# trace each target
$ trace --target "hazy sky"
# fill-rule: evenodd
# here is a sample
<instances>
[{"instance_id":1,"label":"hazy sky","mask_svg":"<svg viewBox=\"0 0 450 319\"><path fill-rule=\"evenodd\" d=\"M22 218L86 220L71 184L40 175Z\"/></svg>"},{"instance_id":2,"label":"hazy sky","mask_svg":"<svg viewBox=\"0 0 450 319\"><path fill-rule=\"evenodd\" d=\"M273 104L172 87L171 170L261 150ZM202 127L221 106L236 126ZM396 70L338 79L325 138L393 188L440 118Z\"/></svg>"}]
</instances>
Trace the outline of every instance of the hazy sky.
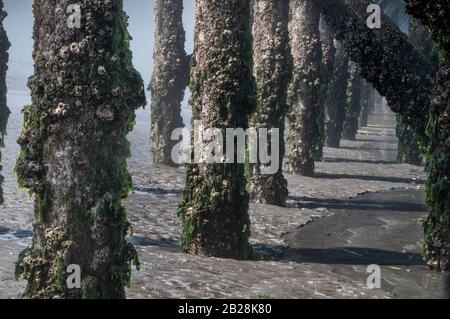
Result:
<instances>
[{"instance_id":1,"label":"hazy sky","mask_svg":"<svg viewBox=\"0 0 450 319\"><path fill-rule=\"evenodd\" d=\"M153 10L154 0L124 0L125 9L130 18L130 23L129 32L133 36L132 47L135 67L140 71L145 81L149 81L153 63L152 58L153 54L154 12ZM31 66L32 59L31 55L32 49L32 26L33 22L31 5L33 0L4 0L5 8L8 13L8 16L5 21L5 27L12 45L10 52L10 60L19 63L23 62ZM191 53L193 47L194 9L195 0L184 0L185 9L184 16L184 21L187 37L186 50ZM15 65L11 64L9 72L15 72Z\"/></svg>"}]
</instances>

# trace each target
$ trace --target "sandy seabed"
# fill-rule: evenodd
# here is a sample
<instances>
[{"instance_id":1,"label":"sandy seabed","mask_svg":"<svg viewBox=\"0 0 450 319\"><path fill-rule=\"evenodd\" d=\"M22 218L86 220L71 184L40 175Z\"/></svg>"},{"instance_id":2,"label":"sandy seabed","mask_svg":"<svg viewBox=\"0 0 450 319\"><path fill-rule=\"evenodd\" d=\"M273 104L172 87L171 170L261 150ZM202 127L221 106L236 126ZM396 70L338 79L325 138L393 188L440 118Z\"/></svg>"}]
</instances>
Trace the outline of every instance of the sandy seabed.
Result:
<instances>
[{"instance_id":1,"label":"sandy seabed","mask_svg":"<svg viewBox=\"0 0 450 319\"><path fill-rule=\"evenodd\" d=\"M238 261L184 255L178 251L179 225L176 213L184 182L184 170L152 165L148 135L149 111L140 109L136 128L129 136L132 143L132 158L128 161L136 189L125 203L135 234L130 239L137 247L142 265L141 271L134 272L128 298L381 298L404 297L441 297L442 276L428 271L419 256L421 235L420 221L426 214L422 199L424 176L422 167L396 164L396 144L393 113L385 112L371 115L369 126L360 130L357 141L343 141L341 149L325 148L325 161L317 164L317 176L313 178L287 175L290 193L289 208L251 204L252 234L251 243L264 260ZM0 298L18 298L25 285L24 281L14 281L14 264L20 251L30 244L32 232L32 200L25 191L18 189L13 169L18 150L15 140L20 130L21 114L13 111L9 124L6 148L3 152L6 203L0 207ZM382 289L369 290L366 284L366 270L368 263L377 263L377 255L382 263L384 274ZM416 200L415 205L405 206L411 199ZM391 198L390 205L380 199ZM338 221L341 228L332 228ZM410 193L395 193L394 189ZM306 241L302 234L309 234ZM371 237L372 241L360 241ZM353 247L362 243L365 247Z\"/></svg>"}]
</instances>

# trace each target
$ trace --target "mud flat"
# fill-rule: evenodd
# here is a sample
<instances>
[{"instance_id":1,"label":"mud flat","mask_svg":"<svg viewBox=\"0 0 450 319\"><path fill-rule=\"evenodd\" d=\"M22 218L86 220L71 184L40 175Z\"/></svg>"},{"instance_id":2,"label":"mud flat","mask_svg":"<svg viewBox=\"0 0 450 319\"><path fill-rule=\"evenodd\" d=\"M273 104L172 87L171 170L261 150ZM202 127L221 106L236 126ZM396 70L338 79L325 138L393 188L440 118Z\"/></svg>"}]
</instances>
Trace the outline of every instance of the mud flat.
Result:
<instances>
[{"instance_id":1,"label":"mud flat","mask_svg":"<svg viewBox=\"0 0 450 319\"><path fill-rule=\"evenodd\" d=\"M379 204L376 196L387 196L372 193L394 189L411 190L420 193L424 180L423 167L395 164L396 144L391 113L384 113L371 117L371 125L361 130L357 141L343 141L341 149L325 148L325 162L317 164L317 175L314 179L287 175L290 191L289 208L251 204L252 234L251 242L256 252L255 261L239 261L191 256L178 253L179 224L176 212L184 182L184 170L152 165L149 150L149 111L139 110L136 129L130 134L133 155L129 162L135 189L125 204L134 229L134 235L128 239L137 246L142 266L141 271L133 274L131 287L128 292L129 298L212 298L386 298L400 296L430 296L439 288L437 275L427 271L418 256L419 242L422 236L418 220L425 214L421 204L406 206L395 192L390 205ZM0 298L18 298L25 282L14 280L14 264L20 251L31 243L32 215L32 201L26 192L18 188L13 170L18 148L15 142L21 123L21 115L18 107L13 107L3 157L5 181L5 205L0 206ZM369 290L366 285L365 267L367 263L382 263L389 256L398 266L383 265L383 284L381 290ZM350 248L354 245L368 251L356 250L355 258L343 264L341 259L348 254L335 248L345 247L341 240L351 238ZM315 249L316 241L324 243L320 249L330 249L329 261L320 254L306 253L305 249ZM355 235L348 237L345 228L350 222ZM375 246L378 240L392 248ZM426 295L427 282L434 290ZM309 227L318 227L316 233L308 232ZM405 265L405 256L411 257L410 263ZM401 211L395 210L397 201L400 206ZM355 199L350 199L366 193L371 193ZM358 208L361 214L352 216ZM419 196L406 193L408 198ZM406 255L398 255L405 249Z\"/></svg>"},{"instance_id":2,"label":"mud flat","mask_svg":"<svg viewBox=\"0 0 450 319\"><path fill-rule=\"evenodd\" d=\"M331 204L335 207L331 209L332 215L300 228L286 237L289 248L287 254L291 260L301 263L316 263L320 265L327 265L336 276L348 276L354 279L364 281L368 278L367 267L374 264L381 266L381 291L394 298L449 298L448 275L431 272L423 261L421 253L423 231L421 226L423 218L427 215L423 192L411 190L393 190L386 192L365 194L347 202L335 202Z\"/></svg>"}]
</instances>

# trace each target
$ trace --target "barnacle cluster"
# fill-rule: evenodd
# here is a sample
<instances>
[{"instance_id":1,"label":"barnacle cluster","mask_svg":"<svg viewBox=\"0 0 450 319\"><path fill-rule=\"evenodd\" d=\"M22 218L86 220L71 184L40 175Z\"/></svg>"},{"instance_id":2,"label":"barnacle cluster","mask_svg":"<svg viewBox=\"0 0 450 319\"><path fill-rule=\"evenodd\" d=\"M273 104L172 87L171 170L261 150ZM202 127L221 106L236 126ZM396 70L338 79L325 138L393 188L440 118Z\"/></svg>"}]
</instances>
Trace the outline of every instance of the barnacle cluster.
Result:
<instances>
[{"instance_id":1,"label":"barnacle cluster","mask_svg":"<svg viewBox=\"0 0 450 319\"><path fill-rule=\"evenodd\" d=\"M126 159L130 156L129 143L125 137L133 127L135 119L135 109L146 104L142 79L132 66L126 17L121 0L81 0L81 28L72 28L66 23L69 15L66 8L74 1L65 0L59 1L41 0L33 3L35 21L34 34L35 44L33 54L35 62L35 73L29 80L32 97L32 104L24 108L24 125L18 141L21 147L21 152L15 169L21 186L29 189L35 197L35 210L34 239L31 247L23 252L17 266L18 273L28 279L27 297L47 297L78 298L87 296L101 298L120 298L125 296L124 287L129 281L131 262L137 262L136 250L124 239L130 228L121 200L126 197L131 187L131 179L127 169ZM81 266L83 289L69 291L64 283L66 274L62 270L70 264ZM56 241L48 234L58 234ZM53 276L56 271L62 276ZM61 246L65 247L61 256Z\"/></svg>"}]
</instances>

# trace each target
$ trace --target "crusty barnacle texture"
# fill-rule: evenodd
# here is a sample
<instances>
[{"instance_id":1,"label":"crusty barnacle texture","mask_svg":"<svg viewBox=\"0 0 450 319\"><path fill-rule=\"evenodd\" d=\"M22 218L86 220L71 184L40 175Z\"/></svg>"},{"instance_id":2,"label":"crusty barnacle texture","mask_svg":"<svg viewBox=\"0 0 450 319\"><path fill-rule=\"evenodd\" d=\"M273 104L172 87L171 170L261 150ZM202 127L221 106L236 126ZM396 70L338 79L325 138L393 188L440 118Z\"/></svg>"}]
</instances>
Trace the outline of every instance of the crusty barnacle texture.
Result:
<instances>
[{"instance_id":1,"label":"crusty barnacle texture","mask_svg":"<svg viewBox=\"0 0 450 319\"><path fill-rule=\"evenodd\" d=\"M126 161L130 154L130 150L126 135L132 129L135 118L135 109L145 104L144 86L140 76L132 66L126 17L121 0L96 1L92 0L76 1L64 0L59 1L43 0L33 2L34 24L34 44L33 57L35 61L34 75L28 80L33 102L24 108L24 125L18 141L21 147L16 169L20 184L34 194L35 202L34 235L32 245L21 254L17 266L17 276L21 275L29 282L23 296L33 298L125 298L125 287L129 282L132 262L137 263L137 255L132 245L126 242L125 237L130 230L125 211L121 204L131 187L131 178L127 171ZM68 289L66 269L71 263L81 266L82 289ZM70 28L66 21L71 13L66 13L69 4L81 4L81 28Z\"/></svg>"},{"instance_id":2,"label":"crusty barnacle texture","mask_svg":"<svg viewBox=\"0 0 450 319\"><path fill-rule=\"evenodd\" d=\"M10 46L10 43L3 25L5 19L7 15L6 11L4 10L3 1L0 0L0 205L4 202L2 186L3 178L1 174L2 167L1 164L2 155L1 154L1 149L4 145L4 136L6 133L6 127L8 118L10 113L7 104L6 95L7 91L6 82L6 74L8 67L8 63L9 57L8 50Z\"/></svg>"},{"instance_id":3,"label":"crusty barnacle texture","mask_svg":"<svg viewBox=\"0 0 450 319\"><path fill-rule=\"evenodd\" d=\"M181 116L181 104L183 100L185 90L188 84L189 74L189 59L185 51L185 33L182 20L183 10L183 0L157 0L155 3L155 30L154 69L149 89L152 95L151 102L151 137L153 157L155 163L170 165L176 165L172 158L172 149L178 141L172 141L172 133L175 129L184 127L183 120Z\"/></svg>"},{"instance_id":4,"label":"crusty barnacle texture","mask_svg":"<svg viewBox=\"0 0 450 319\"><path fill-rule=\"evenodd\" d=\"M192 95L190 103L193 111L193 119L201 121L205 128L216 128L225 130L227 128L241 128L245 130L248 126L248 117L254 110L254 81L252 74L250 15L250 1L234 0L196 0L195 47L191 67L191 86ZM181 241L183 252L208 256L243 259L249 257L251 252L249 243L250 223L248 212L249 195L246 189L245 164L238 164L236 153L233 164L216 163L212 164L203 163L187 165L187 174L185 190L179 210L182 226Z\"/></svg>"},{"instance_id":5,"label":"crusty barnacle texture","mask_svg":"<svg viewBox=\"0 0 450 319\"><path fill-rule=\"evenodd\" d=\"M279 152L271 155L278 156L280 164L276 174L264 174L264 164L260 163L250 166L250 176L249 187L251 198L254 202L285 206L288 193L286 180L283 175L282 166L285 150L284 132L287 109L287 90L290 74L291 58L290 54L288 26L289 18L289 2L274 0L254 0L253 5L253 44L254 74L257 86L257 105L255 113L251 116L250 127L257 129L265 128L269 130L279 129L280 137L278 141ZM274 152L271 143L271 138L268 145L269 151Z\"/></svg>"},{"instance_id":6,"label":"crusty barnacle texture","mask_svg":"<svg viewBox=\"0 0 450 319\"><path fill-rule=\"evenodd\" d=\"M292 79L289 86L288 97L289 113L288 111L289 129L288 168L289 172L297 175L314 176L314 162L317 150L318 136L320 132L320 122L323 122L322 108L320 104L321 70L322 61L319 26L320 22L320 13L314 5L312 0L293 0L291 4L290 32L292 59L293 57Z\"/></svg>"},{"instance_id":7,"label":"crusty barnacle texture","mask_svg":"<svg viewBox=\"0 0 450 319\"><path fill-rule=\"evenodd\" d=\"M398 139L398 152L397 159L398 163L403 164L420 165L423 163L420 145L419 138L413 128L406 124L398 114L395 121L397 121L396 128L396 135Z\"/></svg>"},{"instance_id":8,"label":"crusty barnacle texture","mask_svg":"<svg viewBox=\"0 0 450 319\"><path fill-rule=\"evenodd\" d=\"M424 1L418 0L406 0L407 11L430 30L431 37L438 46L440 59L440 67L434 85L430 115L427 130L428 141L426 155L426 169L428 174L427 187L427 200L429 205L430 213L424 224L425 232L425 240L424 251L429 267L436 270L450 270L450 115L450 96L449 92L450 84L450 22L448 18L449 10L449 0Z\"/></svg>"}]
</instances>

